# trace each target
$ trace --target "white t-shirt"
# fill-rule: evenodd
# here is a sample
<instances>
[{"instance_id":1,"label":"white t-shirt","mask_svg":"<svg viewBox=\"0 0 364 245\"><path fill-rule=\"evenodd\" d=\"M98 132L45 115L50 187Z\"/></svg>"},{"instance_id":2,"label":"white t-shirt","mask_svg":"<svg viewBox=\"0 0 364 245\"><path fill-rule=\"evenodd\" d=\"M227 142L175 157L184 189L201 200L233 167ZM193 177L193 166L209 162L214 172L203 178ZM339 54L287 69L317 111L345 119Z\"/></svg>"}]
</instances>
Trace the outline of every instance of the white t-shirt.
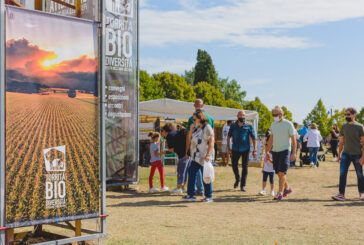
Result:
<instances>
[{"instance_id":1,"label":"white t-shirt","mask_svg":"<svg viewBox=\"0 0 364 245\"><path fill-rule=\"evenodd\" d=\"M212 127L208 124L207 124L201 128L194 128L192 134L190 147L190 151L192 160L198 163L203 166L204 164L204 159L206 156L208 149L208 141L212 135L214 137L214 133ZM212 156L211 159L213 159Z\"/></svg>"},{"instance_id":2,"label":"white t-shirt","mask_svg":"<svg viewBox=\"0 0 364 245\"><path fill-rule=\"evenodd\" d=\"M227 145L227 140L230 127L231 126L225 125L224 126L222 130L222 143L223 145Z\"/></svg>"},{"instance_id":3,"label":"white t-shirt","mask_svg":"<svg viewBox=\"0 0 364 245\"><path fill-rule=\"evenodd\" d=\"M264 163L263 171L266 172L275 172L274 170L273 163L267 160L265 160ZM271 154L270 156L272 157Z\"/></svg>"}]
</instances>

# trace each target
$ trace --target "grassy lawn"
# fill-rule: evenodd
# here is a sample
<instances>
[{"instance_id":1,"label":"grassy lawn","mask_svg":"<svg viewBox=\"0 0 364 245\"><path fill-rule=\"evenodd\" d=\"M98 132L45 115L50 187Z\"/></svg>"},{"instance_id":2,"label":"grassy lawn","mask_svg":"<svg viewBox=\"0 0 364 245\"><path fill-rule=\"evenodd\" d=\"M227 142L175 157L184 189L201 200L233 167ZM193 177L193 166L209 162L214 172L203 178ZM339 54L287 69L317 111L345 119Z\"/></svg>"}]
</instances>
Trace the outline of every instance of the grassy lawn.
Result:
<instances>
[{"instance_id":1,"label":"grassy lawn","mask_svg":"<svg viewBox=\"0 0 364 245\"><path fill-rule=\"evenodd\" d=\"M213 186L214 203L204 204L199 202L189 203L181 200L181 195L174 195L167 193L148 193L148 182L149 168L140 168L141 181L139 185L131 186L134 190L127 192L107 192L107 213L110 215L107 220L107 230L108 234L105 244L273 244L363 244L363 236L364 232L363 219L364 202L359 201L356 183L356 176L352 165L348 177L348 184L346 196L349 200L345 202L335 202L331 200L331 195L336 194L338 190L339 164L329 160L316 169L307 167L290 169L288 173L288 180L294 191L288 198L281 202L274 202L270 196L263 197L256 194L261 190L261 169L250 167L246 194L233 189L234 178L231 167L215 167L216 179ZM176 184L176 177L166 177L166 185L173 189ZM157 172L154 179L155 186L159 188L159 176ZM167 173L174 170L166 168Z\"/></svg>"}]
</instances>

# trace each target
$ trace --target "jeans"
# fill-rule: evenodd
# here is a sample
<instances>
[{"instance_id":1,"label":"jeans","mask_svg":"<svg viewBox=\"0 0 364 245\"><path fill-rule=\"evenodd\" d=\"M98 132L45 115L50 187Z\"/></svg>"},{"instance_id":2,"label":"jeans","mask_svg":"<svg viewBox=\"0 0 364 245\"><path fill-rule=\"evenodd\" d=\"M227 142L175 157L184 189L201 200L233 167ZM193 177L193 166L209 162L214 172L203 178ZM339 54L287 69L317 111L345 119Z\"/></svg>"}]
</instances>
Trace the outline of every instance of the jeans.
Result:
<instances>
[{"instance_id":1,"label":"jeans","mask_svg":"<svg viewBox=\"0 0 364 245\"><path fill-rule=\"evenodd\" d=\"M177 184L178 186L182 186L186 184L187 180L187 174L188 168L190 161L190 160L185 157L178 159L177 174Z\"/></svg>"},{"instance_id":2,"label":"jeans","mask_svg":"<svg viewBox=\"0 0 364 245\"><path fill-rule=\"evenodd\" d=\"M200 168L196 174L196 179L197 193L201 194L201 192L202 194L204 190L203 186L202 171Z\"/></svg>"},{"instance_id":3,"label":"jeans","mask_svg":"<svg viewBox=\"0 0 364 245\"><path fill-rule=\"evenodd\" d=\"M263 171L263 182L267 182L269 176L270 184L274 184L274 178L275 172L267 172Z\"/></svg>"},{"instance_id":4,"label":"jeans","mask_svg":"<svg viewBox=\"0 0 364 245\"><path fill-rule=\"evenodd\" d=\"M309 150L310 162L313 162L316 167L318 164L318 158L317 154L318 156L319 147L309 147Z\"/></svg>"},{"instance_id":5,"label":"jeans","mask_svg":"<svg viewBox=\"0 0 364 245\"><path fill-rule=\"evenodd\" d=\"M238 162L241 156L242 158L242 172L241 183L241 187L246 186L246 181L248 173L249 152L249 150L248 149L247 151L241 152L233 151L232 154L232 166L236 181L239 181L240 179L238 166Z\"/></svg>"},{"instance_id":6,"label":"jeans","mask_svg":"<svg viewBox=\"0 0 364 245\"><path fill-rule=\"evenodd\" d=\"M192 161L190 166L189 169L188 189L187 192L189 196L193 197L195 196L196 178L197 173L203 171L203 167L201 165L194 161ZM206 198L212 198L212 184L207 184L203 183L204 189L204 194Z\"/></svg>"},{"instance_id":7,"label":"jeans","mask_svg":"<svg viewBox=\"0 0 364 245\"><path fill-rule=\"evenodd\" d=\"M358 187L359 193L364 193L364 180L363 169L359 162L359 161L361 157L360 155L351 155L344 153L343 153L341 158L340 167L340 176L339 191L341 194L345 194L346 183L347 179L347 175L350 164L353 162L355 169L357 177L358 183Z\"/></svg>"}]
</instances>

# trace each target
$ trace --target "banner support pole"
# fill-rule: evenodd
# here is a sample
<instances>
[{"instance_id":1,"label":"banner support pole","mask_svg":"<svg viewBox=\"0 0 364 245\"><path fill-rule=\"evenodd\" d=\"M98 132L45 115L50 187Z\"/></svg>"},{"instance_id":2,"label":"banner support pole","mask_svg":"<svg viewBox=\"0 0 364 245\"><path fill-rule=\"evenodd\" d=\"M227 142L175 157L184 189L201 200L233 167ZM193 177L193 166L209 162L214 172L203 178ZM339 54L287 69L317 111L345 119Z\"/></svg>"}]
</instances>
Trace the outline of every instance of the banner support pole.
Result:
<instances>
[{"instance_id":1,"label":"banner support pole","mask_svg":"<svg viewBox=\"0 0 364 245\"><path fill-rule=\"evenodd\" d=\"M5 142L5 82L5 0L0 0L0 61L0 227L6 227L5 220ZM0 230L0 243L1 245L5 244L6 240L6 230Z\"/></svg>"},{"instance_id":2,"label":"banner support pole","mask_svg":"<svg viewBox=\"0 0 364 245\"><path fill-rule=\"evenodd\" d=\"M100 90L99 88L100 94L100 122L101 152L100 150L101 156L101 162L100 166L101 170L100 172L101 176L101 215L106 215L106 136L105 115L106 111L105 108L106 104L105 93L105 88L106 84L105 79L105 54L106 50L105 33L106 24L105 19L105 12L106 10L105 5L105 1L99 1L99 20L101 24L100 33L100 42L99 40L100 48L99 46L100 53L99 57L100 63L100 83ZM106 219L101 217L101 233L106 236Z\"/></svg>"}]
</instances>

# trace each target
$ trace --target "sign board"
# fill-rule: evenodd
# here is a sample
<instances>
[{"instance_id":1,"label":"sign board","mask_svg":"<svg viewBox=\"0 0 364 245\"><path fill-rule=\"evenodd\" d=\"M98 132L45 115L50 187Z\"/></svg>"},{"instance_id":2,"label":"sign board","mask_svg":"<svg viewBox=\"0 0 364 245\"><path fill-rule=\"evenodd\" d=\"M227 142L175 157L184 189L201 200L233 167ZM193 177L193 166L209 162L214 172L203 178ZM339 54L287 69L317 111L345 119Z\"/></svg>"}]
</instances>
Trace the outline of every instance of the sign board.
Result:
<instances>
[{"instance_id":1,"label":"sign board","mask_svg":"<svg viewBox=\"0 0 364 245\"><path fill-rule=\"evenodd\" d=\"M106 12L105 17L106 27L105 40L106 44L105 51L105 59L106 123L106 157L107 179L125 183L133 183L138 181L138 107L137 58L138 53L137 44L137 0L105 0Z\"/></svg>"},{"instance_id":2,"label":"sign board","mask_svg":"<svg viewBox=\"0 0 364 245\"><path fill-rule=\"evenodd\" d=\"M5 108L6 112L5 177L5 192L6 226L9 228L62 221L98 217L100 208L99 157L99 120L97 31L95 22L66 18L18 8L6 7L6 79Z\"/></svg>"}]
</instances>

